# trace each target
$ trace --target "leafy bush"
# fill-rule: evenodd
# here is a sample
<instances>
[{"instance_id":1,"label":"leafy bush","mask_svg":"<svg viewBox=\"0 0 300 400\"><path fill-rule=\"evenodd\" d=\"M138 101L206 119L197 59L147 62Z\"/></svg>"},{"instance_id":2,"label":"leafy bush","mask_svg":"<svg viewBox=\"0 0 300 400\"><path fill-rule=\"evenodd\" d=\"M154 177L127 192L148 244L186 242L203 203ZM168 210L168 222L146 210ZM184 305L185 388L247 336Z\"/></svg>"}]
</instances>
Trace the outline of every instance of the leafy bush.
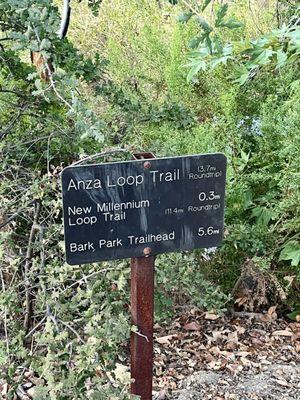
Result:
<instances>
[{"instance_id":1,"label":"leafy bush","mask_svg":"<svg viewBox=\"0 0 300 400\"><path fill-rule=\"evenodd\" d=\"M226 310L226 305L230 299L230 296L226 296L218 286L213 284L206 279L196 257L190 254L166 254L159 257L156 262L156 273L157 287L173 299L174 303L184 305L190 303L195 305L202 309L219 311L220 312ZM162 308L162 314L159 319L166 319L165 308ZM169 305L165 301L164 306ZM159 301L157 306L159 310Z\"/></svg>"}]
</instances>

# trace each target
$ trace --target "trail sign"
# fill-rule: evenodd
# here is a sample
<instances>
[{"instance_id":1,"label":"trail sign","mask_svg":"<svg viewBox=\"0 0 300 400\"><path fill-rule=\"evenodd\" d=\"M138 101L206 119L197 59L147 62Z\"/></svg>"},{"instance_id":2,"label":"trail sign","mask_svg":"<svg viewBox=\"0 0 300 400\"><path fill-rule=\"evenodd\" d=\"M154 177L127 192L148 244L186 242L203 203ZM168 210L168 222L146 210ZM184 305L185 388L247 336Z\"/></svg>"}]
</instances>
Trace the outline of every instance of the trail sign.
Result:
<instances>
[{"instance_id":1,"label":"trail sign","mask_svg":"<svg viewBox=\"0 0 300 400\"><path fill-rule=\"evenodd\" d=\"M216 246L221 242L223 235L226 159L221 153L157 159L149 157L150 153L135 154L137 160L132 161L68 167L62 172L63 207L66 251L66 259L69 264L80 264L112 259L131 258L131 310L132 324L138 328L138 334L131 332L131 393L140 396L141 400L152 400L153 348L154 273L154 262L156 254L174 251Z\"/></svg>"},{"instance_id":2,"label":"trail sign","mask_svg":"<svg viewBox=\"0 0 300 400\"><path fill-rule=\"evenodd\" d=\"M146 256L169 252L216 246L221 242L223 235L226 159L222 153L144 160L140 160L68 167L63 170L62 179L64 224L67 262L71 265L89 263L104 260Z\"/></svg>"}]
</instances>

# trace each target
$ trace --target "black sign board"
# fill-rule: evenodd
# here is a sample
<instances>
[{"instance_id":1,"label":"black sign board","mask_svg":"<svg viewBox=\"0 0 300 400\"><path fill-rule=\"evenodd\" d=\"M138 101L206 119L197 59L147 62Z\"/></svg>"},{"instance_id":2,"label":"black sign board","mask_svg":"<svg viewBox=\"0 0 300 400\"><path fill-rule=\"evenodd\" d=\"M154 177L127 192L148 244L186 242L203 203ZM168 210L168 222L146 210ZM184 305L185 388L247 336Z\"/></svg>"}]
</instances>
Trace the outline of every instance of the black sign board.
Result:
<instances>
[{"instance_id":1,"label":"black sign board","mask_svg":"<svg viewBox=\"0 0 300 400\"><path fill-rule=\"evenodd\" d=\"M223 235L226 159L224 155L219 153L200 155L109 163L69 167L65 168L62 173L63 206L66 253L67 262L72 265L96 262L103 260L137 257L181 250L191 250L196 248L217 246L221 242Z\"/></svg>"}]
</instances>

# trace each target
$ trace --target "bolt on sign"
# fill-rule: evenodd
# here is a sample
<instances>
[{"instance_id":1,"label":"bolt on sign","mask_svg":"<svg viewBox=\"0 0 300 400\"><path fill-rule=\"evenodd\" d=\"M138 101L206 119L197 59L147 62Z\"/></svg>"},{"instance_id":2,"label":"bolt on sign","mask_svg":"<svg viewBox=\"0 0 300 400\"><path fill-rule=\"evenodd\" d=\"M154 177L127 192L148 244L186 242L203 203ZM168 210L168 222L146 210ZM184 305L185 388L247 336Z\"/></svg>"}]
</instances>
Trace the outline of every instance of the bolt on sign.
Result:
<instances>
[{"instance_id":1,"label":"bolt on sign","mask_svg":"<svg viewBox=\"0 0 300 400\"><path fill-rule=\"evenodd\" d=\"M65 168L62 173L63 206L66 252L66 260L70 265L89 263L106 260L140 257L178 251L217 246L222 241L224 224L224 209L226 166L226 158L222 153L128 161L69 167Z\"/></svg>"}]
</instances>

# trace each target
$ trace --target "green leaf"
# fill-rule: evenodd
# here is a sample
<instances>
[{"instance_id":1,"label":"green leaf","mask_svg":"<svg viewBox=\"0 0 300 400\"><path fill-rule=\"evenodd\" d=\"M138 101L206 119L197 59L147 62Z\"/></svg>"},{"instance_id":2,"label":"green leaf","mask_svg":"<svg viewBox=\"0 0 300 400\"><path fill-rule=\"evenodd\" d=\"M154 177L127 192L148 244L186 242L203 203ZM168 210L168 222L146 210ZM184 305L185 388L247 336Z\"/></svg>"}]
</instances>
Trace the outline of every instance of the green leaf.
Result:
<instances>
[{"instance_id":1,"label":"green leaf","mask_svg":"<svg viewBox=\"0 0 300 400\"><path fill-rule=\"evenodd\" d=\"M211 2L213 0L205 0L202 6L201 7L201 11L203 12Z\"/></svg>"},{"instance_id":2,"label":"green leaf","mask_svg":"<svg viewBox=\"0 0 300 400\"><path fill-rule=\"evenodd\" d=\"M278 69L285 65L288 57L287 56L287 55L283 50L282 48L276 52L277 60L276 69Z\"/></svg>"},{"instance_id":3,"label":"green leaf","mask_svg":"<svg viewBox=\"0 0 300 400\"><path fill-rule=\"evenodd\" d=\"M215 58L210 61L210 65L209 63L211 69L217 68L216 67L220 64L224 64L225 66L227 62L231 57L229 56L224 56L216 58Z\"/></svg>"},{"instance_id":4,"label":"green leaf","mask_svg":"<svg viewBox=\"0 0 300 400\"><path fill-rule=\"evenodd\" d=\"M246 72L242 73L239 77L234 80L234 82L239 84L240 86L244 85L247 81L250 75L251 70Z\"/></svg>"},{"instance_id":5,"label":"green leaf","mask_svg":"<svg viewBox=\"0 0 300 400\"><path fill-rule=\"evenodd\" d=\"M257 64L261 65L265 65L269 63L270 63L271 60L270 60L273 54L273 51L269 49L266 49L262 51L258 57L254 60Z\"/></svg>"},{"instance_id":6,"label":"green leaf","mask_svg":"<svg viewBox=\"0 0 300 400\"><path fill-rule=\"evenodd\" d=\"M219 55L223 55L223 47L222 43L219 39L218 37L214 37L213 43L215 52Z\"/></svg>"},{"instance_id":7,"label":"green leaf","mask_svg":"<svg viewBox=\"0 0 300 400\"><path fill-rule=\"evenodd\" d=\"M185 12L183 13L178 16L177 16L176 20L179 22L183 23L187 23L194 14L193 12Z\"/></svg>"},{"instance_id":8,"label":"green leaf","mask_svg":"<svg viewBox=\"0 0 300 400\"><path fill-rule=\"evenodd\" d=\"M228 4L225 4L219 7L218 8L216 13L216 17L215 26L218 27L221 25L222 21L226 14L228 10Z\"/></svg>"},{"instance_id":9,"label":"green leaf","mask_svg":"<svg viewBox=\"0 0 300 400\"><path fill-rule=\"evenodd\" d=\"M51 46L51 42L47 39L43 39L40 45L40 50L48 50Z\"/></svg>"},{"instance_id":10,"label":"green leaf","mask_svg":"<svg viewBox=\"0 0 300 400\"><path fill-rule=\"evenodd\" d=\"M196 51L193 51L189 53L189 60L192 61L195 59L202 59L204 57L208 56L210 53L209 49L206 47L204 46L200 48Z\"/></svg>"},{"instance_id":11,"label":"green leaf","mask_svg":"<svg viewBox=\"0 0 300 400\"><path fill-rule=\"evenodd\" d=\"M280 254L279 260L291 260L291 265L294 266L298 266L300 261L300 243L296 241L290 241L285 245Z\"/></svg>"},{"instance_id":12,"label":"green leaf","mask_svg":"<svg viewBox=\"0 0 300 400\"><path fill-rule=\"evenodd\" d=\"M189 48L192 49L196 49L199 45L201 41L201 38L199 37L195 37L191 39L188 45Z\"/></svg>"},{"instance_id":13,"label":"green leaf","mask_svg":"<svg viewBox=\"0 0 300 400\"><path fill-rule=\"evenodd\" d=\"M122 290L126 287L127 283L127 276L123 273L121 272L118 279L117 284L118 290L120 291Z\"/></svg>"},{"instance_id":14,"label":"green leaf","mask_svg":"<svg viewBox=\"0 0 300 400\"><path fill-rule=\"evenodd\" d=\"M250 152L246 153L242 150L241 151L241 156L242 160L246 163L248 163L250 156Z\"/></svg>"},{"instance_id":15,"label":"green leaf","mask_svg":"<svg viewBox=\"0 0 300 400\"><path fill-rule=\"evenodd\" d=\"M287 314L288 318L290 318L292 320L296 320L297 316L300 316L300 303L297 303L293 305L293 311L291 313Z\"/></svg>"},{"instance_id":16,"label":"green leaf","mask_svg":"<svg viewBox=\"0 0 300 400\"><path fill-rule=\"evenodd\" d=\"M187 76L187 82L190 83L196 74L202 69L204 72L206 69L206 64L204 60L198 60L198 61L190 70Z\"/></svg>"},{"instance_id":17,"label":"green leaf","mask_svg":"<svg viewBox=\"0 0 300 400\"><path fill-rule=\"evenodd\" d=\"M245 25L241 22L240 22L233 18L231 18L226 21L222 22L221 22L219 26L222 27L226 27L230 29L236 29L244 26Z\"/></svg>"},{"instance_id":18,"label":"green leaf","mask_svg":"<svg viewBox=\"0 0 300 400\"><path fill-rule=\"evenodd\" d=\"M38 75L37 72L33 72L35 73L29 73L27 76L27 78L29 81L37 78Z\"/></svg>"},{"instance_id":19,"label":"green leaf","mask_svg":"<svg viewBox=\"0 0 300 400\"><path fill-rule=\"evenodd\" d=\"M223 47L223 55L231 55L233 52L233 48L232 44L229 43L227 44Z\"/></svg>"},{"instance_id":20,"label":"green leaf","mask_svg":"<svg viewBox=\"0 0 300 400\"><path fill-rule=\"evenodd\" d=\"M198 23L205 32L208 33L212 32L213 29L212 28L209 24L205 19L201 17L197 17L197 21Z\"/></svg>"},{"instance_id":21,"label":"green leaf","mask_svg":"<svg viewBox=\"0 0 300 400\"><path fill-rule=\"evenodd\" d=\"M271 210L266 207L263 207L259 206L252 209L251 218L256 218L258 224L261 224L267 226L271 220L273 216L273 214Z\"/></svg>"},{"instance_id":22,"label":"green leaf","mask_svg":"<svg viewBox=\"0 0 300 400\"><path fill-rule=\"evenodd\" d=\"M253 204L252 199L252 194L251 190L245 190L245 192L243 194L243 208L246 210L247 209Z\"/></svg>"},{"instance_id":23,"label":"green leaf","mask_svg":"<svg viewBox=\"0 0 300 400\"><path fill-rule=\"evenodd\" d=\"M213 52L212 48L213 46L211 39L209 35L209 32L206 36L205 34L205 41L206 45L209 50L210 54L214 53Z\"/></svg>"},{"instance_id":24,"label":"green leaf","mask_svg":"<svg viewBox=\"0 0 300 400\"><path fill-rule=\"evenodd\" d=\"M287 313L288 318L294 321L296 321L296 319L299 315L300 317L300 309L297 310L292 312L288 314Z\"/></svg>"},{"instance_id":25,"label":"green leaf","mask_svg":"<svg viewBox=\"0 0 300 400\"><path fill-rule=\"evenodd\" d=\"M299 45L300 41L300 29L298 26L297 28L289 32L287 36L290 37L290 38L293 43L298 43Z\"/></svg>"}]
</instances>

